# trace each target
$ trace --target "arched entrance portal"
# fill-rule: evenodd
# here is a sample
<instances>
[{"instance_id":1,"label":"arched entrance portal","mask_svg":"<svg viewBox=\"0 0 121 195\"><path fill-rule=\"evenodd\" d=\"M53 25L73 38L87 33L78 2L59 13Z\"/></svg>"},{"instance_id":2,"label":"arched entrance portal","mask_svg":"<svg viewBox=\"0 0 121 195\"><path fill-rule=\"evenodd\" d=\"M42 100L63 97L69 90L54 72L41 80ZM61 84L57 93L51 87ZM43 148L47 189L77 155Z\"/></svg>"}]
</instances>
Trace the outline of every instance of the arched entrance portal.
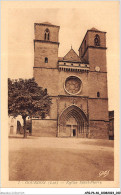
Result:
<instances>
[{"instance_id":1,"label":"arched entrance portal","mask_svg":"<svg viewBox=\"0 0 121 195\"><path fill-rule=\"evenodd\" d=\"M71 106L64 110L62 114L60 115L59 120L58 136L63 137L88 137L88 123L87 118L83 111L78 107L74 105Z\"/></svg>"}]
</instances>

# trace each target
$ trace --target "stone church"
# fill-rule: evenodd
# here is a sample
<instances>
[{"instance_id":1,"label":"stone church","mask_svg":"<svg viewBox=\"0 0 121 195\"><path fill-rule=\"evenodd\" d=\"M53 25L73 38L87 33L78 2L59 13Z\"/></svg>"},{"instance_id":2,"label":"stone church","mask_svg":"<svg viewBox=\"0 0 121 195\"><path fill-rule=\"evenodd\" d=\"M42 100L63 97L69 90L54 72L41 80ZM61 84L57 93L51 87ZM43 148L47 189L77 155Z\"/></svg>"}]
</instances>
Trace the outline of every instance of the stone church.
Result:
<instances>
[{"instance_id":1,"label":"stone church","mask_svg":"<svg viewBox=\"0 0 121 195\"><path fill-rule=\"evenodd\" d=\"M44 119L38 118L32 119L32 135L46 137L70 137L87 138L108 139L109 120L108 113L108 105L107 82L106 54L106 32L103 32L94 28L87 31L81 43L79 39L79 45L78 54L71 48L66 55L62 57L58 57L59 41L59 32L60 26L54 25L47 22L43 23L35 23L34 26L35 33L34 46L34 64L33 71L34 77L36 81L41 87L46 88L48 93L52 97L52 102L51 109L49 115L44 117Z\"/></svg>"}]
</instances>

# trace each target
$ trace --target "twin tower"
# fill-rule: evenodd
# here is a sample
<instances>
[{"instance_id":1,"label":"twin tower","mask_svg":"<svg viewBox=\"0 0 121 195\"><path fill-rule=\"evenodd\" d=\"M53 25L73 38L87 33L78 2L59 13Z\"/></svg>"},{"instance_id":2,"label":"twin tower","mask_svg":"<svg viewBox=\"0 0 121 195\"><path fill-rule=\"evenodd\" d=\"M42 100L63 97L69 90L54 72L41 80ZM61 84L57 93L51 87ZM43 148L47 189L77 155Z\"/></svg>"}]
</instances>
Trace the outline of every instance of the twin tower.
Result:
<instances>
[{"instance_id":1,"label":"twin tower","mask_svg":"<svg viewBox=\"0 0 121 195\"><path fill-rule=\"evenodd\" d=\"M55 137L72 137L87 138L108 139L108 127L109 123L108 112L107 79L106 58L106 33L93 28L87 31L82 42L79 46L79 55L71 48L69 52L63 57L58 57L59 39L59 31L60 27L46 22L44 23L35 23L34 28L35 28L34 51L34 68L33 66L34 77L39 86L47 89L48 93L52 99L52 103L49 115L44 114L43 118L36 118L32 119L32 134L36 136Z\"/></svg>"}]
</instances>

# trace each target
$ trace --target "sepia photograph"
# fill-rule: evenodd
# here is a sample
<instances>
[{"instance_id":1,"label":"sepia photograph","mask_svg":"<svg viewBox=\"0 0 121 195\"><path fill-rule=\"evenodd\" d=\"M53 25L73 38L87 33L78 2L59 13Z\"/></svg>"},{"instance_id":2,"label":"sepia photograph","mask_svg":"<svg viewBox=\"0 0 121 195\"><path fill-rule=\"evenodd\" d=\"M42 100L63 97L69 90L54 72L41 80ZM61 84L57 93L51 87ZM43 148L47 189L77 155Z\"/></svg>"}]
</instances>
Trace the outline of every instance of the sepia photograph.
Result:
<instances>
[{"instance_id":1,"label":"sepia photograph","mask_svg":"<svg viewBox=\"0 0 121 195\"><path fill-rule=\"evenodd\" d=\"M3 10L7 6L7 30L5 34L7 46L6 55L7 60L6 67L2 63L2 68L4 75L6 95L4 100L6 107L4 114L7 120L5 135L7 146L7 176L8 182L20 182L21 186L25 180L30 185L37 181L41 185L53 184L59 187L64 185L69 188L71 183L74 188L76 184L80 185L82 181L89 182L113 182L114 186L119 184L119 123L119 54L119 2L104 1L76 2L53 2L35 2L31 2L29 6L26 2L17 3L13 1L13 6L3 2Z\"/></svg>"}]
</instances>

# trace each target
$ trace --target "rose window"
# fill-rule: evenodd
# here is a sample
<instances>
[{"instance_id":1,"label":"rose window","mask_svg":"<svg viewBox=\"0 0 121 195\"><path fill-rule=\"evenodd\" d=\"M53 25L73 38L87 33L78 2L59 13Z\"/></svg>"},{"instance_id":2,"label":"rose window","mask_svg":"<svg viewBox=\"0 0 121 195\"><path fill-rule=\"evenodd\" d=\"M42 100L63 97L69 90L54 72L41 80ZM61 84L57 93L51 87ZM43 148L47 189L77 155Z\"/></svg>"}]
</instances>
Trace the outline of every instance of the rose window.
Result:
<instances>
[{"instance_id":1,"label":"rose window","mask_svg":"<svg viewBox=\"0 0 121 195\"><path fill-rule=\"evenodd\" d=\"M65 82L65 88L68 93L72 94L76 94L80 91L81 87L81 81L78 77L72 76L71 76L67 78Z\"/></svg>"}]
</instances>

